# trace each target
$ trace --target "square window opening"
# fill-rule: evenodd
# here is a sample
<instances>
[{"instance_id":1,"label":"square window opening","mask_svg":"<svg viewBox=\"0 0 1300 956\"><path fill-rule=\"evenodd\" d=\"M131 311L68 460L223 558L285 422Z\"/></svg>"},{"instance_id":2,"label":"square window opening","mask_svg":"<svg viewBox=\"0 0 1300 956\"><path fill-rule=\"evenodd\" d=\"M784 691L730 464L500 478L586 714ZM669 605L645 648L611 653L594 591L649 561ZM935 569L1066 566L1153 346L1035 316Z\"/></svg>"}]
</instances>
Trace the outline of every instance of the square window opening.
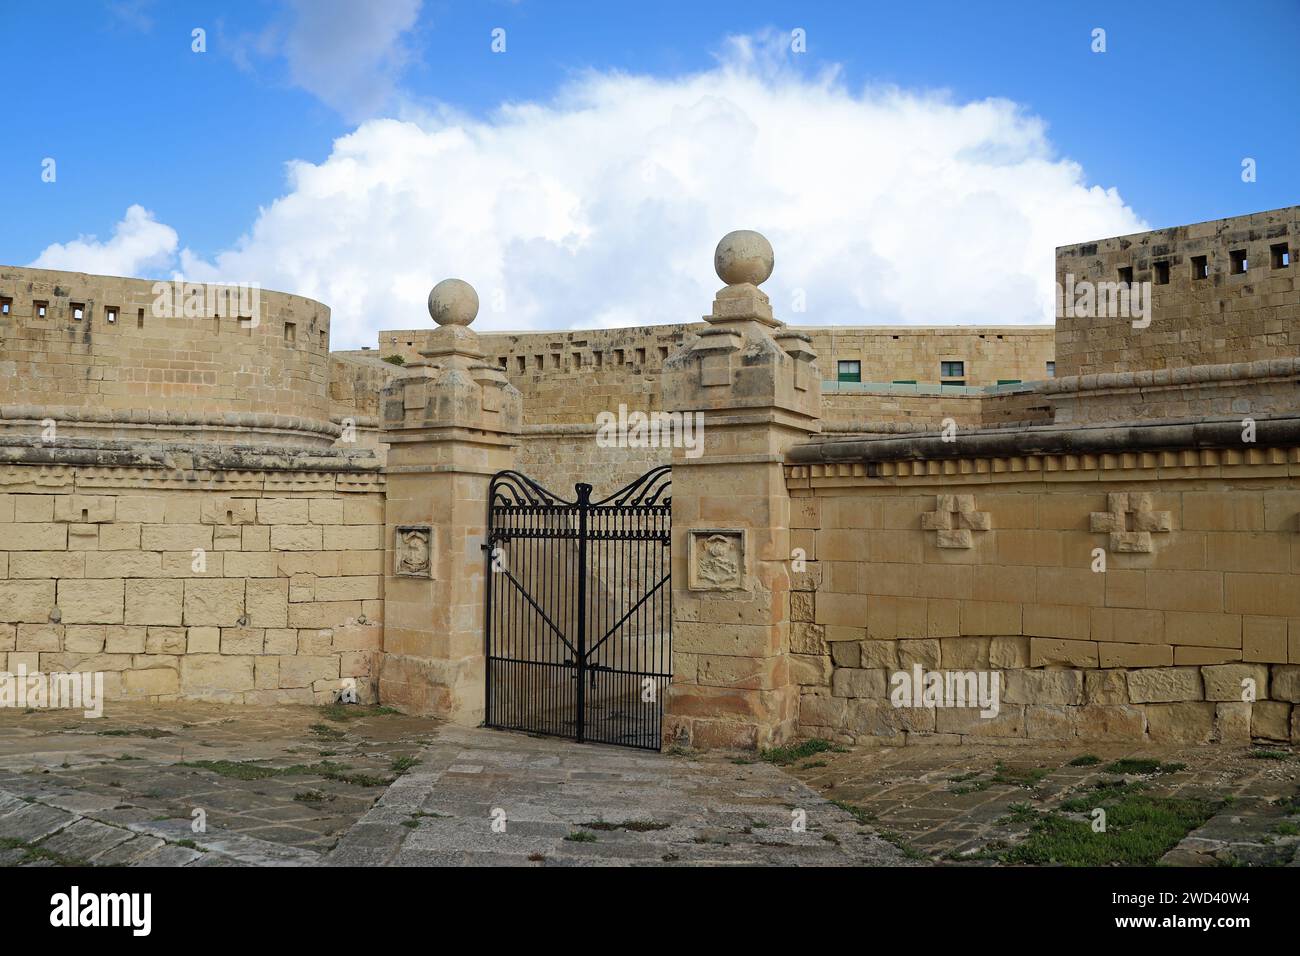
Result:
<instances>
[{"instance_id":1,"label":"square window opening","mask_svg":"<svg viewBox=\"0 0 1300 956\"><path fill-rule=\"evenodd\" d=\"M964 361L943 361L941 364L941 377L945 378L958 377L964 376Z\"/></svg>"},{"instance_id":2,"label":"square window opening","mask_svg":"<svg viewBox=\"0 0 1300 956\"><path fill-rule=\"evenodd\" d=\"M70 303L69 307L72 317L76 321L81 321L85 316L86 308L83 303Z\"/></svg>"},{"instance_id":3,"label":"square window opening","mask_svg":"<svg viewBox=\"0 0 1300 956\"><path fill-rule=\"evenodd\" d=\"M1120 267L1118 270L1118 280L1126 285L1132 285L1133 281L1133 269L1130 265L1129 267Z\"/></svg>"},{"instance_id":4,"label":"square window opening","mask_svg":"<svg viewBox=\"0 0 1300 956\"><path fill-rule=\"evenodd\" d=\"M33 315L37 318L43 319L47 317L48 307L48 301L33 301Z\"/></svg>"},{"instance_id":5,"label":"square window opening","mask_svg":"<svg viewBox=\"0 0 1300 956\"><path fill-rule=\"evenodd\" d=\"M1170 263L1167 261L1153 263L1154 275L1154 284L1159 285L1168 284L1170 279Z\"/></svg>"}]
</instances>

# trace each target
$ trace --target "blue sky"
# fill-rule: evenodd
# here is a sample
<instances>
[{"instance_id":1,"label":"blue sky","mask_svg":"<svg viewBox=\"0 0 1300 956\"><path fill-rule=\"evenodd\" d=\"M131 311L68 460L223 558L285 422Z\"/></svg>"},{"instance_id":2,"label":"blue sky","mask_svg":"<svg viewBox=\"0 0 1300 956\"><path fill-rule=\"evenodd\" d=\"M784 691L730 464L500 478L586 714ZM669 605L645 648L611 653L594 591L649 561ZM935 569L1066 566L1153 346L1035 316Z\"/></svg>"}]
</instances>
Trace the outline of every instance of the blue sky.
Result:
<instances>
[{"instance_id":1,"label":"blue sky","mask_svg":"<svg viewBox=\"0 0 1300 956\"><path fill-rule=\"evenodd\" d=\"M657 2L653 4L400 0L394 23L368 47L358 23L370 21L341 0L319 0L341 14L311 21L292 3L49 2L0 7L0 62L4 63L7 142L0 155L4 215L0 233L0 263L29 263L51 245L93 235L104 241L134 203L174 231L194 262L216 263L259 223L259 211L296 191L285 164L293 160L326 167L339 139L383 117L413 118L426 130L447 128L447 110L475 128L485 151L503 103L551 105L561 90L616 72L663 83L716 71L731 36L785 38L794 27L807 31L807 53L783 56L784 83L805 96L832 65L840 71L833 82L854 98L891 86L921 97L937 92L954 105L1002 97L1043 122L1041 153L1079 164L1081 184L1114 189L1132 215L1154 228L1300 203L1300 110L1293 76L1300 57L1300 0L1263 0L1246 8L1226 3L907 3ZM312 274L270 270L319 294L328 291L312 275L339 269L325 261ZM1061 243L1097 237L1064 225L1051 234ZM207 30L207 53L191 52L191 29ZM1257 182L1243 183L1240 164L1247 156L1257 162ZM1089 50L1094 27L1106 29L1106 53ZM506 53L491 52L491 30L505 29ZM41 182L44 158L57 161L56 182ZM145 263L153 273L177 267L164 256ZM578 201L599 207L599 196L578 195ZM1077 229L1104 227L1084 216ZM434 258L457 259L430 247Z\"/></svg>"}]
</instances>

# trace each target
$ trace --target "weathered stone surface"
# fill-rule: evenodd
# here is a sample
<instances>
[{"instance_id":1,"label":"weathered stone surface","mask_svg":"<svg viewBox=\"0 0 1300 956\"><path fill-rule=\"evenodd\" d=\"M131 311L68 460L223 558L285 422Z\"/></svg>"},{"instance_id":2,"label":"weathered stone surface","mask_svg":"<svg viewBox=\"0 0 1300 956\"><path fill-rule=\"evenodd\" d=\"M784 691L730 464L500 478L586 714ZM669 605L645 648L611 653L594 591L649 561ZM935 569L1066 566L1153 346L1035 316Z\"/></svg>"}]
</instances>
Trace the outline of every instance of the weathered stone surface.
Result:
<instances>
[{"instance_id":1,"label":"weathered stone surface","mask_svg":"<svg viewBox=\"0 0 1300 956\"><path fill-rule=\"evenodd\" d=\"M1210 742L1214 732L1215 704L1210 702L1180 702L1176 703L1154 703L1147 705L1146 710L1148 733L1152 742L1197 744Z\"/></svg>"},{"instance_id":2,"label":"weathered stone surface","mask_svg":"<svg viewBox=\"0 0 1300 956\"><path fill-rule=\"evenodd\" d=\"M1223 664L1202 667L1201 672L1204 683L1206 700L1221 701L1232 701L1263 700L1269 696L1268 687L1269 667L1263 664Z\"/></svg>"},{"instance_id":3,"label":"weathered stone surface","mask_svg":"<svg viewBox=\"0 0 1300 956\"><path fill-rule=\"evenodd\" d=\"M1020 636L1002 636L991 638L989 648L989 666L996 669L1008 669L1025 668L1029 666L1029 638Z\"/></svg>"},{"instance_id":4,"label":"weathered stone surface","mask_svg":"<svg viewBox=\"0 0 1300 956\"><path fill-rule=\"evenodd\" d=\"M1280 741L1288 741L1290 734L1290 718L1292 707L1289 703L1276 701L1256 701L1252 706L1250 726L1250 735L1257 738Z\"/></svg>"},{"instance_id":5,"label":"weathered stone surface","mask_svg":"<svg viewBox=\"0 0 1300 956\"><path fill-rule=\"evenodd\" d=\"M1015 704L1070 705L1082 704L1084 697L1084 671L1051 668L1038 670L1016 670L1003 672L1003 698L1006 702Z\"/></svg>"},{"instance_id":6,"label":"weathered stone surface","mask_svg":"<svg viewBox=\"0 0 1300 956\"><path fill-rule=\"evenodd\" d=\"M1133 703L1161 703L1204 700L1200 669L1192 667L1174 667L1170 668L1153 668L1133 670L1128 673L1129 700Z\"/></svg>"},{"instance_id":7,"label":"weathered stone surface","mask_svg":"<svg viewBox=\"0 0 1300 956\"><path fill-rule=\"evenodd\" d=\"M1085 672L1085 699L1088 704L1109 705L1127 704L1129 701L1127 676L1125 670L1090 670Z\"/></svg>"},{"instance_id":8,"label":"weathered stone surface","mask_svg":"<svg viewBox=\"0 0 1300 956\"><path fill-rule=\"evenodd\" d=\"M1249 744L1251 738L1252 704L1241 702L1221 702L1216 704L1214 738L1221 743Z\"/></svg>"},{"instance_id":9,"label":"weathered stone surface","mask_svg":"<svg viewBox=\"0 0 1300 956\"><path fill-rule=\"evenodd\" d=\"M1273 699L1285 701L1292 703L1300 703L1300 665L1274 665L1271 669L1270 683L1268 696Z\"/></svg>"},{"instance_id":10,"label":"weathered stone surface","mask_svg":"<svg viewBox=\"0 0 1300 956\"><path fill-rule=\"evenodd\" d=\"M923 669L928 670L938 669L940 665L941 653L939 640L930 639L926 640L901 640L897 642L899 668L910 671L915 664L920 664Z\"/></svg>"},{"instance_id":11,"label":"weathered stone surface","mask_svg":"<svg viewBox=\"0 0 1300 956\"><path fill-rule=\"evenodd\" d=\"M870 669L836 668L832 680L832 694L837 697L870 698L885 698L888 694L888 673L882 669Z\"/></svg>"},{"instance_id":12,"label":"weathered stone surface","mask_svg":"<svg viewBox=\"0 0 1300 956\"><path fill-rule=\"evenodd\" d=\"M1124 705L1089 704L1078 708L1076 732L1079 739L1101 742L1142 740L1146 730L1146 713L1144 708Z\"/></svg>"}]
</instances>

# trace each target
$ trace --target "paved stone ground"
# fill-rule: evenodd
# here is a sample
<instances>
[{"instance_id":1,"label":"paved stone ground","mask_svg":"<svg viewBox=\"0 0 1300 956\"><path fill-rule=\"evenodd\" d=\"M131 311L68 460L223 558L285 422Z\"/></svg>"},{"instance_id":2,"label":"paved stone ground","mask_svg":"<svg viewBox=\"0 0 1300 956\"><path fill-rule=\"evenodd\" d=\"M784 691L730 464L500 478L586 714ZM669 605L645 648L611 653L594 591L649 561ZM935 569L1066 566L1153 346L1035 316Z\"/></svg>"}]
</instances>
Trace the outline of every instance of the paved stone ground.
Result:
<instances>
[{"instance_id":1,"label":"paved stone ground","mask_svg":"<svg viewBox=\"0 0 1300 956\"><path fill-rule=\"evenodd\" d=\"M160 706L114 704L104 717L89 721L76 712L0 711L0 865L257 865L588 864L905 864L903 853L779 768L723 755L675 756L445 725L368 708L246 707L189 703ZM193 833L190 820L196 807L206 812L206 831ZM493 831L494 809L505 811L505 832ZM804 812L806 830L793 830L795 810Z\"/></svg>"},{"instance_id":2,"label":"paved stone ground","mask_svg":"<svg viewBox=\"0 0 1300 956\"><path fill-rule=\"evenodd\" d=\"M160 706L114 704L106 717L89 721L76 712L0 711L0 865L519 865L901 865L905 864L994 865L980 851L1016 845L1028 835L1033 816L1015 810L1049 811L1086 786L1118 777L1104 768L1117 758L1144 757L1185 765L1182 770L1140 777L1151 794L1231 801L1163 856L1173 865L1300 865L1300 756L1282 746L1268 751L1270 760L1241 747L1156 749L1126 746L857 748L818 753L783 768L736 754L659 754L451 726L372 708L245 707L191 703ZM192 832L194 809L206 811L206 831ZM1100 758L1089 767L1069 764L1084 752ZM793 830L794 811L802 811L807 829Z\"/></svg>"},{"instance_id":3,"label":"paved stone ground","mask_svg":"<svg viewBox=\"0 0 1300 956\"><path fill-rule=\"evenodd\" d=\"M482 730L445 727L421 756L421 764L394 784L326 859L329 865L901 865L907 862L902 853L842 810L769 763L736 761L735 755L669 755ZM793 814L801 811L807 828L795 831ZM504 819L504 830L493 830L493 821Z\"/></svg>"},{"instance_id":4,"label":"paved stone ground","mask_svg":"<svg viewBox=\"0 0 1300 956\"><path fill-rule=\"evenodd\" d=\"M0 865L94 864L99 865L310 865L360 818L436 732L436 722L372 708L250 707L195 703L161 706L113 703L102 718L87 719L75 711L0 711ZM193 810L206 813L206 832L192 832Z\"/></svg>"},{"instance_id":5,"label":"paved stone ground","mask_svg":"<svg viewBox=\"0 0 1300 956\"><path fill-rule=\"evenodd\" d=\"M1160 862L1169 865L1300 865L1296 833L1300 831L1300 754L1284 746L1255 749L1229 746L1158 748L1111 745L982 747L934 746L859 748L821 753L792 765L791 772L826 797L858 808L871 822L915 855L936 862L961 863L961 858L993 848L1014 846L1026 837L1033 822L1012 812L1013 805L1027 805L1036 812L1058 808L1062 801L1103 780L1141 781L1154 796L1196 797L1228 801L1223 809L1166 853ZM1185 767L1177 772L1120 776L1103 769L1120 758L1150 758ZM1070 761L1087 754L1101 759L1091 766L1070 766Z\"/></svg>"}]
</instances>

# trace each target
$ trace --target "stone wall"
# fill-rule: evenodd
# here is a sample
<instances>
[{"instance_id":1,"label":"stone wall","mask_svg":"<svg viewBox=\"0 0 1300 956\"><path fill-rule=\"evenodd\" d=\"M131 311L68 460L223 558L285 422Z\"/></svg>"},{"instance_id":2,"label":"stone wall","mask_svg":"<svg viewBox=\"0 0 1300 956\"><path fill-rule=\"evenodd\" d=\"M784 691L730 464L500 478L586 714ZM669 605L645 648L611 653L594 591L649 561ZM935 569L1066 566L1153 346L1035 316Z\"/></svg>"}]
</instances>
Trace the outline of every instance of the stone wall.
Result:
<instances>
[{"instance_id":1,"label":"stone wall","mask_svg":"<svg viewBox=\"0 0 1300 956\"><path fill-rule=\"evenodd\" d=\"M82 420L153 420L250 426L279 417L282 431L304 433L304 440L328 441L329 405L327 396L329 308L311 299L259 289L257 316L157 315L155 283L149 281L0 266L0 304L8 302L8 315L0 314L0 406L25 408L28 417L66 419L79 410L91 412ZM207 286L190 287L206 300ZM38 303L45 303L45 317L38 316Z\"/></svg>"},{"instance_id":2,"label":"stone wall","mask_svg":"<svg viewBox=\"0 0 1300 956\"><path fill-rule=\"evenodd\" d=\"M1280 262L1282 252L1294 258L1300 233L1300 206L1288 208L1061 247L1056 250L1056 283L1065 288L1069 277L1094 283L1126 281L1120 270L1131 270L1130 282L1152 282L1151 322L1146 327L1134 327L1132 318L1125 315L1083 317L1057 316L1055 346L1058 377L1256 361L1295 356L1300 350L1300 292L1294 261ZM1197 269L1202 256L1205 270Z\"/></svg>"},{"instance_id":3,"label":"stone wall","mask_svg":"<svg viewBox=\"0 0 1300 956\"><path fill-rule=\"evenodd\" d=\"M811 445L799 448L786 472L791 501L791 543L810 559L806 572L793 574L791 669L801 687L800 733L884 744L1007 739L1190 742L1300 739L1300 489L1300 450L1293 439L1283 447L1111 452L1101 449L937 459L828 461L837 456ZM999 671L1004 682L1000 714L987 720L970 708L895 708L889 700L891 674L917 664L928 670ZM1255 701L1243 701L1244 678L1254 681Z\"/></svg>"},{"instance_id":4,"label":"stone wall","mask_svg":"<svg viewBox=\"0 0 1300 956\"><path fill-rule=\"evenodd\" d=\"M373 700L374 662L382 642L383 480L375 472L121 468L53 464L42 466L8 465L0 473L0 656L7 671L103 671L108 699L205 699L252 703L318 703L335 700L348 677L355 680L358 699Z\"/></svg>"}]
</instances>

